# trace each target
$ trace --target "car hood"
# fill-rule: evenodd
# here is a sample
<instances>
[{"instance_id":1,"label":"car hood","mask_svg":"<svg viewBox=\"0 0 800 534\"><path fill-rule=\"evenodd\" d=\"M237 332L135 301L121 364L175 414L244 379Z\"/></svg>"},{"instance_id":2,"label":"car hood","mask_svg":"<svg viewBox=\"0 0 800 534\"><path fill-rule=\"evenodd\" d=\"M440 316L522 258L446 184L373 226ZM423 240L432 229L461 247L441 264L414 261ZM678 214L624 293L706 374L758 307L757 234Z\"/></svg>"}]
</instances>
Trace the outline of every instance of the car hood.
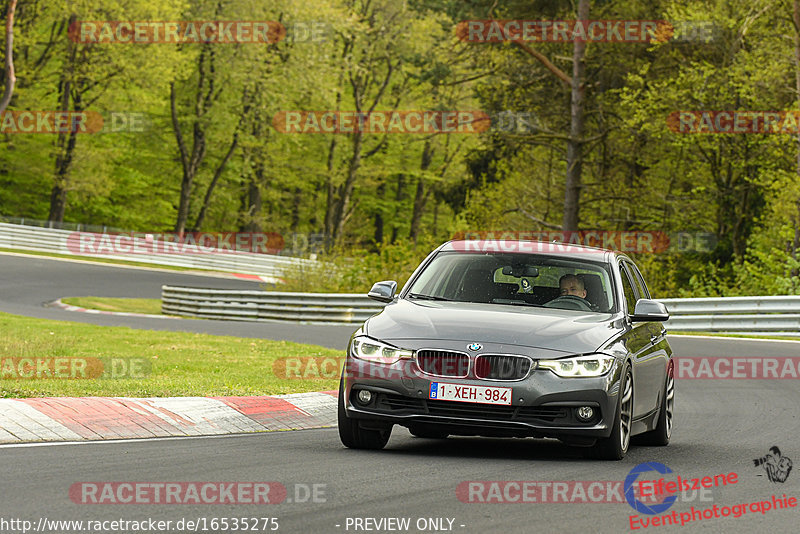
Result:
<instances>
[{"instance_id":1,"label":"car hood","mask_svg":"<svg viewBox=\"0 0 800 534\"><path fill-rule=\"evenodd\" d=\"M364 328L368 336L394 344L406 340L432 340L472 342L522 346L573 353L583 353L597 350L622 329L618 315L507 305L425 301L417 302L399 299L385 306L382 312L368 320Z\"/></svg>"}]
</instances>

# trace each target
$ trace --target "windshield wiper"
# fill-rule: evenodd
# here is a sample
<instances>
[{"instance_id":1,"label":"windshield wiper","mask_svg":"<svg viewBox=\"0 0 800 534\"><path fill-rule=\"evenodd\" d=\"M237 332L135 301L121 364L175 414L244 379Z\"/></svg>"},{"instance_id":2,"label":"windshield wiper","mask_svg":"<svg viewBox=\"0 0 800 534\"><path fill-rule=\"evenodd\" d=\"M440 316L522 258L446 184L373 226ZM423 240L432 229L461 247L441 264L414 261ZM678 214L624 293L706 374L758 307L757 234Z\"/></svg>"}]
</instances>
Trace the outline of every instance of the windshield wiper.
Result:
<instances>
[{"instance_id":1,"label":"windshield wiper","mask_svg":"<svg viewBox=\"0 0 800 534\"><path fill-rule=\"evenodd\" d=\"M413 293L409 293L409 297L416 299L424 300L443 301L453 301L450 299L443 297L432 295L428 295Z\"/></svg>"}]
</instances>

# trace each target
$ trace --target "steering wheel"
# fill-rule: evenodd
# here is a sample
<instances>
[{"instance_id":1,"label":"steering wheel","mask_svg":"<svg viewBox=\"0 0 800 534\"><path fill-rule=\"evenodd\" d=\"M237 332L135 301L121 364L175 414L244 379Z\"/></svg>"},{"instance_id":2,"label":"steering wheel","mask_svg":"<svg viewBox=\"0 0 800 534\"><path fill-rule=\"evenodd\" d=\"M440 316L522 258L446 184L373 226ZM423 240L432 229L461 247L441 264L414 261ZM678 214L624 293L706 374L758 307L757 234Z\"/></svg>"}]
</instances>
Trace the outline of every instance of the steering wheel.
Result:
<instances>
[{"instance_id":1,"label":"steering wheel","mask_svg":"<svg viewBox=\"0 0 800 534\"><path fill-rule=\"evenodd\" d=\"M562 295L542 305L546 307L586 311L592 311L592 306L588 301L581 297L573 295Z\"/></svg>"}]
</instances>

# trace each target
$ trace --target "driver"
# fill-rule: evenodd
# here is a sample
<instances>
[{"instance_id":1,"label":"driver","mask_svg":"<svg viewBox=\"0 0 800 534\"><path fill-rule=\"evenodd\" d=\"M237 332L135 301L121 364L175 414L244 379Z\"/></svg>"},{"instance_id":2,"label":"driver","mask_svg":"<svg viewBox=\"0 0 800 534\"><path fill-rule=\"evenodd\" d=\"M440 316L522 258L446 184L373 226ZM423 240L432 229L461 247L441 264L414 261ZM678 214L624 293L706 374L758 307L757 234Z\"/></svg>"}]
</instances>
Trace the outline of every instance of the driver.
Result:
<instances>
[{"instance_id":1,"label":"driver","mask_svg":"<svg viewBox=\"0 0 800 534\"><path fill-rule=\"evenodd\" d=\"M560 288L560 296L568 296L566 295L576 296L586 300L587 292L583 281L577 276L573 274L568 274L561 277L559 282Z\"/></svg>"}]
</instances>

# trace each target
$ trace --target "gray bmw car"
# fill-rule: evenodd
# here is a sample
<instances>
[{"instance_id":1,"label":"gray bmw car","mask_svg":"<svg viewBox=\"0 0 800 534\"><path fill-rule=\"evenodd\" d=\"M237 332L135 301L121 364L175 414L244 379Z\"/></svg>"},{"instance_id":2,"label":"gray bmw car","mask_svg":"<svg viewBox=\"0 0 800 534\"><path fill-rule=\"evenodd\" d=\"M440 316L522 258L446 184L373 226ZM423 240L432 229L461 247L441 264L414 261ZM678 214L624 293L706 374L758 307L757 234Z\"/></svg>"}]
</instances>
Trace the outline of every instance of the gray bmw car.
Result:
<instances>
[{"instance_id":1,"label":"gray bmw car","mask_svg":"<svg viewBox=\"0 0 800 534\"><path fill-rule=\"evenodd\" d=\"M568 444L592 448L601 459L623 459L633 436L642 444L667 445L672 431L674 398L673 359L662 322L669 318L665 305L652 300L638 267L625 255L606 250L557 243L471 240L451 241L438 247L419 265L399 295L395 281L376 282L368 296L388 304L380 313L368 319L350 340L339 391L338 428L343 445L353 448L379 449L385 447L394 425L406 426L414 436L439 439L452 435L556 438Z\"/></svg>"}]
</instances>

